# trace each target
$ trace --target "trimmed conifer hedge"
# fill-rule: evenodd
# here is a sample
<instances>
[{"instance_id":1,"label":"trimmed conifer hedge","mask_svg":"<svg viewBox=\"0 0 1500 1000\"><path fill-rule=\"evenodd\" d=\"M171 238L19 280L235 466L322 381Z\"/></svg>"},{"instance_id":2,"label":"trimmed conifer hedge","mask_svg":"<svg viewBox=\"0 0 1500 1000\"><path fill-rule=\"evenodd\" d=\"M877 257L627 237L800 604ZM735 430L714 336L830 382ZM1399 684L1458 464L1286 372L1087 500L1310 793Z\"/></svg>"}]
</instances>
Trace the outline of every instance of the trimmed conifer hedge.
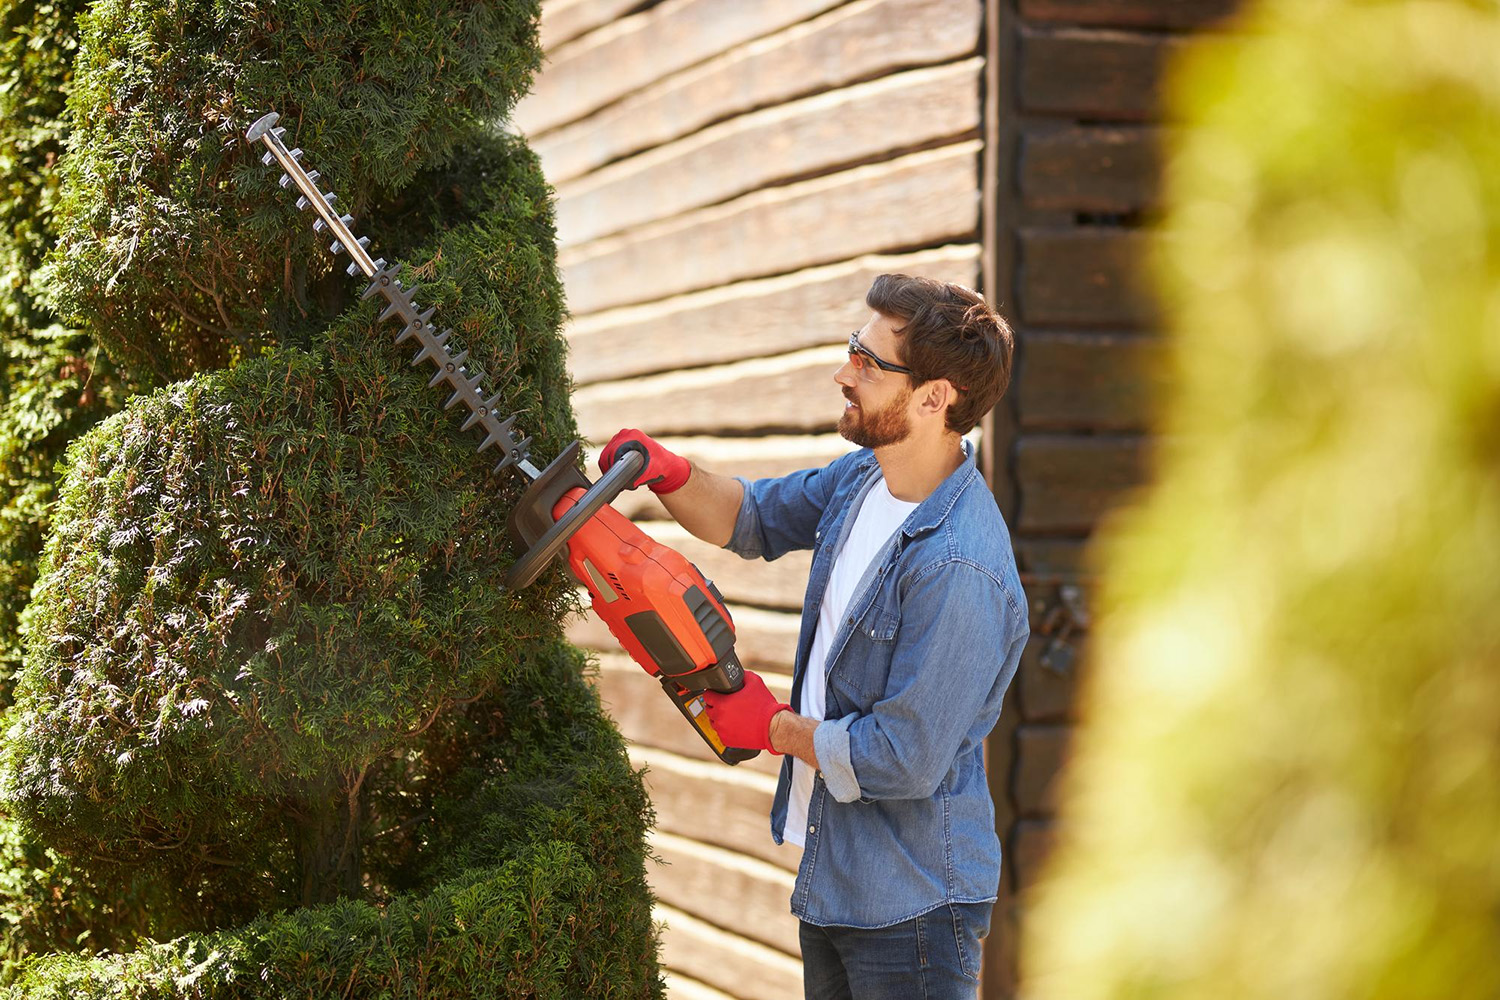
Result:
<instances>
[{"instance_id":1,"label":"trimmed conifer hedge","mask_svg":"<svg viewBox=\"0 0 1500 1000\"><path fill-rule=\"evenodd\" d=\"M86 7L0 0L0 77L19 82L32 131L0 125L0 142L28 151L0 210L24 221L0 257L16 276L4 297L6 387L31 386L0 405L0 461L8 518L0 527L0 649L22 650L0 752L0 957L14 996L394 996L639 997L660 995L643 846L650 804L559 625L576 600L560 570L518 594L500 585L513 557L505 520L524 483L497 478L394 337L241 136L258 115L274 109L383 257L404 262L546 459L573 437L549 187L525 142L496 128L539 64L535 0L359 3L98 0ZM49 33L55 43L43 60L23 40Z\"/></svg>"},{"instance_id":2,"label":"trimmed conifer hedge","mask_svg":"<svg viewBox=\"0 0 1500 1000\"><path fill-rule=\"evenodd\" d=\"M261 916L231 930L190 934L118 956L59 955L27 964L10 996L31 998L200 997L315 997L332 996L548 998L637 997L658 994L649 898L644 882L643 818L650 812L639 782L627 764L618 732L600 713L595 694L580 678L581 654L552 643L529 652L505 694L471 706L450 724L448 738L463 744L462 762L433 809L423 842L404 863L415 888L377 901L349 899Z\"/></svg>"},{"instance_id":3,"label":"trimmed conifer hedge","mask_svg":"<svg viewBox=\"0 0 1500 1000\"><path fill-rule=\"evenodd\" d=\"M56 492L55 466L70 441L119 407L123 395L114 368L88 333L61 325L43 304L35 281L38 266L55 240L52 218L60 187L57 163L65 148L64 109L76 44L75 19L81 0L0 0L0 713L10 706L14 677L21 664L20 620L30 598ZM115 929L130 926L130 889L109 903L66 860L0 812L0 974L6 982L23 955L83 947L114 947L120 939Z\"/></svg>"},{"instance_id":4,"label":"trimmed conifer hedge","mask_svg":"<svg viewBox=\"0 0 1500 1000\"><path fill-rule=\"evenodd\" d=\"M35 273L55 240L53 217L61 186L57 163L64 150L64 112L76 42L75 19L81 0L0 0L0 707L8 703L12 678L20 663L19 620L33 586L55 484L53 467L69 441L120 406L120 395L113 367L86 333L60 326L41 302Z\"/></svg>"}]
</instances>

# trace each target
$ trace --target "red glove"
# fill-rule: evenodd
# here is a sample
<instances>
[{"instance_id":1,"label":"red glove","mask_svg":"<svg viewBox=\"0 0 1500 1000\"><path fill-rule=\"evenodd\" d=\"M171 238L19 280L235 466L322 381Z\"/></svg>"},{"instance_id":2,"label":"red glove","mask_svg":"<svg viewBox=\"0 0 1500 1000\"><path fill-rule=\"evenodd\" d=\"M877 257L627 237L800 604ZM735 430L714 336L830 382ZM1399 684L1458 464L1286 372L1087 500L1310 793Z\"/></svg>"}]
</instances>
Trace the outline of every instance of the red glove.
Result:
<instances>
[{"instance_id":1,"label":"red glove","mask_svg":"<svg viewBox=\"0 0 1500 1000\"><path fill-rule=\"evenodd\" d=\"M647 464L630 488L646 485L658 495L674 492L686 483L692 470L688 461L665 448L641 431L633 429L621 429L599 453L600 472L607 472L622 453L631 450L642 451L647 457Z\"/></svg>"},{"instance_id":2,"label":"red glove","mask_svg":"<svg viewBox=\"0 0 1500 1000\"><path fill-rule=\"evenodd\" d=\"M779 702L768 690L762 678L752 670L745 670L745 684L739 691L727 694L705 690L703 696L710 720L719 736L726 746L747 749L768 750L774 754L779 752L772 749L769 731L771 720L778 712L791 709L788 704Z\"/></svg>"}]
</instances>

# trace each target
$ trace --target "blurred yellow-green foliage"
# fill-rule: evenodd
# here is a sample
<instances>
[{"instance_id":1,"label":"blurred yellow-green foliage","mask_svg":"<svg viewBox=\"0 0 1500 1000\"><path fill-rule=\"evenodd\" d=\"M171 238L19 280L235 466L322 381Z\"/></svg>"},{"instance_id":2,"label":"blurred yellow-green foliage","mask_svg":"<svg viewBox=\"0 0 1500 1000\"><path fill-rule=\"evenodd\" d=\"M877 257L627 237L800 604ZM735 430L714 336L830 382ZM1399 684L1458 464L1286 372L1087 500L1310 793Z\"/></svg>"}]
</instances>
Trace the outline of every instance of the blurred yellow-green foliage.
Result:
<instances>
[{"instance_id":1,"label":"blurred yellow-green foliage","mask_svg":"<svg viewBox=\"0 0 1500 1000\"><path fill-rule=\"evenodd\" d=\"M1102 611L1076 754L1065 783L1064 835L1027 924L1024 995L1041 998L1492 998L1500 996L1500 3L1269 0L1251 5L1227 38L1201 45L1172 76L1172 110L1185 124L1168 161L1167 214L1156 269L1170 324L1175 385L1159 422L1164 435L1154 487L1110 529L1102 547Z\"/></svg>"}]
</instances>

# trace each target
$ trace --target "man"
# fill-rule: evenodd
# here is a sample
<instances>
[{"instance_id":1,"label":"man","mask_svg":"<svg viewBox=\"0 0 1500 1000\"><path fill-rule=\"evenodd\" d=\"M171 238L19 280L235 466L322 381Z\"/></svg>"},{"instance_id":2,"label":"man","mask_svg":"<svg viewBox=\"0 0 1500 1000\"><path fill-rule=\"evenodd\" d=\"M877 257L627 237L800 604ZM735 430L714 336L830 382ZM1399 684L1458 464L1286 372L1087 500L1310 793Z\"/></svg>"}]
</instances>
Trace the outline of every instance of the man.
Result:
<instances>
[{"instance_id":1,"label":"man","mask_svg":"<svg viewBox=\"0 0 1500 1000\"><path fill-rule=\"evenodd\" d=\"M752 483L695 467L637 430L621 430L600 454L606 470L624 448L645 451L649 462L635 483L656 490L671 515L696 536L750 558L774 559L793 549L814 549L789 706L776 700L752 671L739 693L706 696L709 715L725 744L786 754L771 813L772 838L804 846L791 906L800 921L807 998L972 998L999 878L1000 850L983 765L983 740L993 727L1028 634L1026 607L1006 529L992 493L976 470L972 447L961 439L1002 396L1011 370L1012 336L1004 321L968 288L892 273L877 278L865 299L874 314L850 339L848 359L833 376L847 401L837 429L860 449L822 468Z\"/></svg>"}]
</instances>

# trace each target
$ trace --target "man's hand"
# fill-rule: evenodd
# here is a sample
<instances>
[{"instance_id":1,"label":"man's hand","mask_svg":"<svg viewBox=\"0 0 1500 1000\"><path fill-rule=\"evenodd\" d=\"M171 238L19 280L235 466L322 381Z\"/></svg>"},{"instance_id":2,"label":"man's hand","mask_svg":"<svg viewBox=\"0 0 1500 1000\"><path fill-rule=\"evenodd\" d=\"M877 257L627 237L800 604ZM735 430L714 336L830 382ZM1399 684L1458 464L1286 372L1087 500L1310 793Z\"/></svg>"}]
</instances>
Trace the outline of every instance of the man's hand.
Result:
<instances>
[{"instance_id":1,"label":"man's hand","mask_svg":"<svg viewBox=\"0 0 1500 1000\"><path fill-rule=\"evenodd\" d=\"M791 710L788 704L779 702L768 690L762 678L753 671L746 670L744 688L730 695L706 690L703 695L709 716L719 737L726 746L767 751L778 753L772 746L769 733L771 720L778 712Z\"/></svg>"},{"instance_id":2,"label":"man's hand","mask_svg":"<svg viewBox=\"0 0 1500 1000\"><path fill-rule=\"evenodd\" d=\"M630 488L646 485L658 495L671 493L682 487L688 480L692 468L688 461L665 448L641 431L634 429L621 429L599 453L600 472L607 472L623 452L633 450L640 451L647 456L647 464Z\"/></svg>"}]
</instances>

